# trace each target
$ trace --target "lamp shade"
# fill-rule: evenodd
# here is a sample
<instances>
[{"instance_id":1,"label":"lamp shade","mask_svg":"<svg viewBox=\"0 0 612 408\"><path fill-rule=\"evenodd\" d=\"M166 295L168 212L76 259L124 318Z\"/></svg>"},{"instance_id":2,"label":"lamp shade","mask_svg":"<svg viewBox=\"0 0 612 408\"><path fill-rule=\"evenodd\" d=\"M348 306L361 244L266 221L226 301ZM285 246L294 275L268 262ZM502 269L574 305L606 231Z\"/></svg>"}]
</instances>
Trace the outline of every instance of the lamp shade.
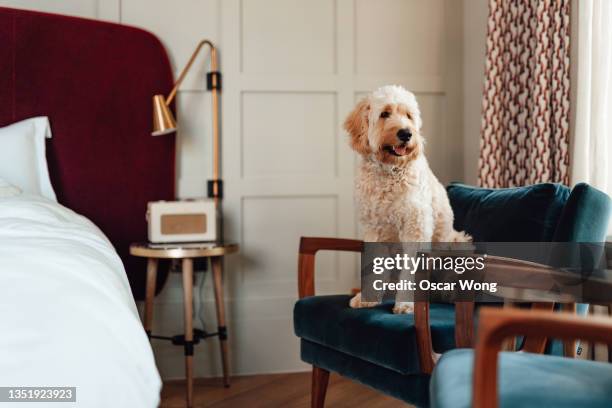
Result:
<instances>
[{"instance_id":1,"label":"lamp shade","mask_svg":"<svg viewBox=\"0 0 612 408\"><path fill-rule=\"evenodd\" d=\"M176 131L176 122L171 111L170 110L163 95L155 95L153 98L153 129L151 133L154 136L158 136L168 134Z\"/></svg>"}]
</instances>

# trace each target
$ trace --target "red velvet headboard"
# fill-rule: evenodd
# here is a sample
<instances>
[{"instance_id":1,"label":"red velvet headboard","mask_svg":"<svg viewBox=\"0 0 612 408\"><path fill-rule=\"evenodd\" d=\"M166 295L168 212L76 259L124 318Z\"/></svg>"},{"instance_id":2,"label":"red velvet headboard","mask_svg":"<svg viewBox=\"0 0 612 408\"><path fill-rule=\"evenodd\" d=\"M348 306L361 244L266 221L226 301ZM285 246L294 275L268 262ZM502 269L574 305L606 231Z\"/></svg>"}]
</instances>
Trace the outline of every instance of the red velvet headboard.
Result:
<instances>
[{"instance_id":1,"label":"red velvet headboard","mask_svg":"<svg viewBox=\"0 0 612 408\"><path fill-rule=\"evenodd\" d=\"M129 242L146 240L145 210L148 201L175 198L175 144L173 136L150 137L152 122L152 95L167 92L172 88L172 73L166 52L156 36L139 29L103 22L42 13L0 8L0 126L38 115L49 116L53 135L47 145L47 155L52 183L60 203L86 216L99 226L115 246L125 265L135 297L142 298L144 283L144 260L130 257L128 251Z\"/></svg>"}]
</instances>

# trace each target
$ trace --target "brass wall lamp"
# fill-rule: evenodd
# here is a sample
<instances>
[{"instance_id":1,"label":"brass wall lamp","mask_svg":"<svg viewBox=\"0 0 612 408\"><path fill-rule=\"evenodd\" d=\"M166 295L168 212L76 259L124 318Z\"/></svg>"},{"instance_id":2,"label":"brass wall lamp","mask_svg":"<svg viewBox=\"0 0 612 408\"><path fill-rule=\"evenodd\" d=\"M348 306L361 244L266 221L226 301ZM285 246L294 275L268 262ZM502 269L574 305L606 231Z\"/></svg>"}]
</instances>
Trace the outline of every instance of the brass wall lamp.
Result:
<instances>
[{"instance_id":1,"label":"brass wall lamp","mask_svg":"<svg viewBox=\"0 0 612 408\"><path fill-rule=\"evenodd\" d=\"M176 95L178 89L202 48L207 44L210 49L210 72L207 73L207 90L211 91L212 99L213 159L213 179L208 181L208 197L212 198L218 203L222 197L222 184L219 173L219 132L220 128L219 121L219 94L221 90L221 74L218 70L218 66L217 49L211 41L207 40L202 40L198 44L186 65L181 72L177 79L173 88L166 98L160 94L153 96L153 129L151 133L154 136L158 136L172 133L177 130L177 126L176 121L169 107Z\"/></svg>"}]
</instances>

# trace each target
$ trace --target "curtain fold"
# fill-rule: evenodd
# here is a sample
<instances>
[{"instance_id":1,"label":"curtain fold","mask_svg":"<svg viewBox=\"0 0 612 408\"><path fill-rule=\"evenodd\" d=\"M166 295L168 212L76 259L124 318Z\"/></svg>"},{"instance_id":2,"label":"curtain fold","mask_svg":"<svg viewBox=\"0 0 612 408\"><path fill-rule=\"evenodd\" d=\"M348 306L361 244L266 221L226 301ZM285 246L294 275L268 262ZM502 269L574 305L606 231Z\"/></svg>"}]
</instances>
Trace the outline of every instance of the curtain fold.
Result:
<instances>
[{"instance_id":1,"label":"curtain fold","mask_svg":"<svg viewBox=\"0 0 612 408\"><path fill-rule=\"evenodd\" d=\"M519 186L541 182L560 182L569 185L570 39L570 0L489 0L488 26L479 165L479 182L481 186L494 188Z\"/></svg>"}]
</instances>

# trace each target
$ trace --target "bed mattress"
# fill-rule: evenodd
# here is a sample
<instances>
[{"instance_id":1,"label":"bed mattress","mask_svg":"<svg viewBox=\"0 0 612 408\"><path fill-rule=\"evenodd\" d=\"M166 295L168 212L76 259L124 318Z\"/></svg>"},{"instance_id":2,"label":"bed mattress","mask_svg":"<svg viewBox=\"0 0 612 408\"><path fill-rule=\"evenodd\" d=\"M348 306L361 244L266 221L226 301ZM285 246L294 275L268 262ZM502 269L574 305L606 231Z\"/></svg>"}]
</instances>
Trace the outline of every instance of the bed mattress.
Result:
<instances>
[{"instance_id":1,"label":"bed mattress","mask_svg":"<svg viewBox=\"0 0 612 408\"><path fill-rule=\"evenodd\" d=\"M23 195L0 199L0 386L51 386L76 387L76 403L53 403L54 407L66 406L101 407L158 407L161 383L149 342L140 321L123 265L114 248L101 231L89 220L56 203L41 197Z\"/></svg>"}]
</instances>

